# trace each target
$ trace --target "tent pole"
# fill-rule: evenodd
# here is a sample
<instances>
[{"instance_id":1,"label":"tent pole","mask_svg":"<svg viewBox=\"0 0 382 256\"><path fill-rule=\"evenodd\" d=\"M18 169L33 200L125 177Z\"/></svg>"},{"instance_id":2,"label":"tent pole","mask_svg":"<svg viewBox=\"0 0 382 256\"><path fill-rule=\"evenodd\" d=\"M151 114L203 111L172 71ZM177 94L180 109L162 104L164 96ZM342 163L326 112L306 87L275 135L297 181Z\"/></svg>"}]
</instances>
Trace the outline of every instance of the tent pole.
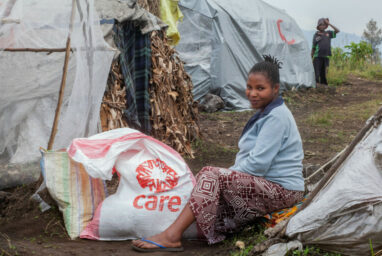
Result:
<instances>
[{"instance_id":1,"label":"tent pole","mask_svg":"<svg viewBox=\"0 0 382 256\"><path fill-rule=\"evenodd\" d=\"M66 52L66 48L4 48L0 48L0 52L4 51L5 52L37 52L35 53L43 52L47 52L47 54L49 54L55 52ZM92 51L108 51L113 48L100 47L97 47L93 48L88 48ZM71 48L70 51L73 52L79 49L83 50L86 48L82 47L80 48L76 48L78 49Z\"/></svg>"},{"instance_id":2,"label":"tent pole","mask_svg":"<svg viewBox=\"0 0 382 256\"><path fill-rule=\"evenodd\" d=\"M18 52L49 52L47 53L56 52L66 52L66 48L50 48L52 49L46 48L3 48L5 49L0 49L0 51Z\"/></svg>"},{"instance_id":3,"label":"tent pole","mask_svg":"<svg viewBox=\"0 0 382 256\"><path fill-rule=\"evenodd\" d=\"M76 0L72 0L72 5L71 18L69 26L69 32L66 44L65 61L64 59L63 73L60 88L58 101L55 114L54 120L48 145L47 149L50 150L52 149L55 137L57 132L57 128L62 104L66 81L68 66L69 58L71 47L71 33L73 29L74 18L75 14L75 10Z\"/></svg>"}]
</instances>

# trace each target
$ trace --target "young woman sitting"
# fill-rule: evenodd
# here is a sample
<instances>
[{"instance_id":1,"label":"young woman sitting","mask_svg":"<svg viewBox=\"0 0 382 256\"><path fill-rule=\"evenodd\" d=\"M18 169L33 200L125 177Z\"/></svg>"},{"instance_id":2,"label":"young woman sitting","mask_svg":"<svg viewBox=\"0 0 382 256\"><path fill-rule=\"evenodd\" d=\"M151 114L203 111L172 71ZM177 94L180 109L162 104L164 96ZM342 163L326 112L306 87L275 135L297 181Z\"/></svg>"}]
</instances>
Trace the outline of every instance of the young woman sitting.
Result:
<instances>
[{"instance_id":1,"label":"young woman sitting","mask_svg":"<svg viewBox=\"0 0 382 256\"><path fill-rule=\"evenodd\" d=\"M204 167L196 177L197 183L193 190L188 203L173 224L161 233L148 238L133 241L133 249L144 252L164 250L171 251L182 251L181 239L184 231L195 221L210 245L225 240L225 234L239 231L245 225L257 218L276 210L291 206L303 199L304 183L302 172L303 151L301 138L293 116L279 95L280 80L279 75L280 64L276 59L269 56L264 56L265 61L255 64L249 72L246 91L246 95L252 107L258 111L247 123L238 142L239 151L236 156L235 164L228 169L216 167Z\"/></svg>"}]
</instances>

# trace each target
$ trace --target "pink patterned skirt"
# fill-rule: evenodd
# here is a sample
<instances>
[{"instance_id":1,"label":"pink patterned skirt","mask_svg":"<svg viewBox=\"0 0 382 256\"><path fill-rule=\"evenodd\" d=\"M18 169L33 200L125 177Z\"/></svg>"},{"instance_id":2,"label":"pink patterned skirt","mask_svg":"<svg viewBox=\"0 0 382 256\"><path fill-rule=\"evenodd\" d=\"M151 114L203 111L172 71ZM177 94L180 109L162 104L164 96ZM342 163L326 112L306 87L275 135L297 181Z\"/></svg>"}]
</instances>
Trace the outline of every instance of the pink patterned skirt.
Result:
<instances>
[{"instance_id":1,"label":"pink patterned skirt","mask_svg":"<svg viewBox=\"0 0 382 256\"><path fill-rule=\"evenodd\" d=\"M285 190L281 185L268 181L263 178L244 173L217 167L204 167L196 177L197 181L190 198L189 205L195 217L199 228L207 240L210 245L221 241L225 239L225 234L239 231L242 227L255 219L273 211L289 207L302 200L304 192L298 191Z\"/></svg>"}]
</instances>

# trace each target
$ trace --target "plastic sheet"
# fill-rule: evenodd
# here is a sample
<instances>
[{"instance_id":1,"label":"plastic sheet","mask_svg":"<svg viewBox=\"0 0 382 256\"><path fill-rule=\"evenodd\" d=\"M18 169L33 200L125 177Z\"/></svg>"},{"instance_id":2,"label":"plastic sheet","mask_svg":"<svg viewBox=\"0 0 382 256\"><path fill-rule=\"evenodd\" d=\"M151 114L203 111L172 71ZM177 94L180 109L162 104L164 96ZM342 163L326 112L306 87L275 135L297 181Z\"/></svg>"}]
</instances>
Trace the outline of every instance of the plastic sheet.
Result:
<instances>
[{"instance_id":1,"label":"plastic sheet","mask_svg":"<svg viewBox=\"0 0 382 256\"><path fill-rule=\"evenodd\" d=\"M251 107L246 98L245 93L247 73L254 64L262 60L262 55L269 54L276 57L284 63L280 73L282 90L286 89L315 86L314 75L308 44L302 32L294 20L284 12L267 4L260 0L239 0L234 2L227 0L180 0L179 5L184 16L183 22L178 25L181 36L181 40L176 48L186 65L186 70L191 76L194 86L193 94L197 101L209 92L219 95L225 101L226 109L246 109Z\"/></svg>"},{"instance_id":2,"label":"plastic sheet","mask_svg":"<svg viewBox=\"0 0 382 256\"><path fill-rule=\"evenodd\" d=\"M130 21L134 21L134 24L138 26L143 35L144 34L167 27L167 24L166 24L154 15L144 9L137 4L137 0L95 0L95 6L100 17L101 28L104 34L105 39L111 46L115 47L115 46L112 34L113 25L115 20L121 23L128 20Z\"/></svg>"},{"instance_id":3,"label":"plastic sheet","mask_svg":"<svg viewBox=\"0 0 382 256\"><path fill-rule=\"evenodd\" d=\"M303 246L300 241L296 240L285 243L281 243L275 244L268 248L268 249L264 254L263 252L262 256L283 256L287 254L289 252L297 249L302 252Z\"/></svg>"},{"instance_id":4,"label":"plastic sheet","mask_svg":"<svg viewBox=\"0 0 382 256\"><path fill-rule=\"evenodd\" d=\"M46 147L50 134L58 98L58 94L62 76L65 52L35 52L27 51L22 48L43 49L65 49L69 30L70 19L72 8L72 0L43 0L35 1L5 0L0 7L0 71L1 90L0 99L0 155L6 151L11 157L11 162L29 162L39 158L39 146ZM99 110L114 52L105 42L99 26L99 19L93 5L93 0L76 0L75 5L75 11L71 41L71 51L66 86L58 130L53 148L57 149L67 147L73 138L87 136L97 133L97 126L99 119ZM18 52L4 51L5 48L20 49Z\"/></svg>"},{"instance_id":5,"label":"plastic sheet","mask_svg":"<svg viewBox=\"0 0 382 256\"><path fill-rule=\"evenodd\" d=\"M382 125L376 128L372 128L369 134L356 146L351 154L340 167L336 174L328 184L320 191L307 208L292 217L287 227L286 234L291 237L297 236L304 244L314 244L324 249L343 253L347 255L366 255L370 254L370 249L369 238L375 251L382 248L382 169L379 163L382 143Z\"/></svg>"},{"instance_id":6,"label":"plastic sheet","mask_svg":"<svg viewBox=\"0 0 382 256\"><path fill-rule=\"evenodd\" d=\"M169 25L168 30L167 28L166 34L171 44L174 45L178 44L178 43L180 39L180 34L177 28L177 22L183 18L183 14L181 12L179 8L178 3L179 0L160 0L160 8L161 18L165 23Z\"/></svg>"}]
</instances>

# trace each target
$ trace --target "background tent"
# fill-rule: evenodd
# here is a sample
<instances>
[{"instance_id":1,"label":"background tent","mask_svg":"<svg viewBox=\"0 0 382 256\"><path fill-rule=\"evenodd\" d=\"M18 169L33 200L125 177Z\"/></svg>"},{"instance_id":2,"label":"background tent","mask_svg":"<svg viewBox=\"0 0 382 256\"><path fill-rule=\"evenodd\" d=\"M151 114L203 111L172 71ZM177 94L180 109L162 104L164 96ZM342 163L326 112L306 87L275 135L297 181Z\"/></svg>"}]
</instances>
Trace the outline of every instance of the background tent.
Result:
<instances>
[{"instance_id":1,"label":"background tent","mask_svg":"<svg viewBox=\"0 0 382 256\"><path fill-rule=\"evenodd\" d=\"M178 26L181 36L180 44L176 47L181 57L186 63L186 70L191 76L194 86L194 97L197 101L209 92L219 95L225 101L226 109L245 109L251 107L246 99L245 92L247 73L254 64L262 60L262 55L269 54L276 57L284 63L280 71L282 89L286 89L306 87L311 87L315 85L313 68L309 49L303 33L293 19L283 11L273 7L260 0L238 0L233 2L228 0L181 0L179 4L184 17L183 21Z\"/></svg>"},{"instance_id":2,"label":"background tent","mask_svg":"<svg viewBox=\"0 0 382 256\"><path fill-rule=\"evenodd\" d=\"M0 155L6 151L12 162L30 162L39 158L39 146L47 147L55 112L60 86L64 61L67 38L72 24L71 38L71 51L65 91L57 133L53 149L58 149L68 146L72 138L89 136L96 133L99 120L99 111L114 51L106 44L99 26L99 20L93 6L93 0L62 0L58 1L46 0L33 1L7 0L0 4L0 79L1 83L0 106ZM74 19L71 23L71 15L74 10Z\"/></svg>"}]
</instances>

